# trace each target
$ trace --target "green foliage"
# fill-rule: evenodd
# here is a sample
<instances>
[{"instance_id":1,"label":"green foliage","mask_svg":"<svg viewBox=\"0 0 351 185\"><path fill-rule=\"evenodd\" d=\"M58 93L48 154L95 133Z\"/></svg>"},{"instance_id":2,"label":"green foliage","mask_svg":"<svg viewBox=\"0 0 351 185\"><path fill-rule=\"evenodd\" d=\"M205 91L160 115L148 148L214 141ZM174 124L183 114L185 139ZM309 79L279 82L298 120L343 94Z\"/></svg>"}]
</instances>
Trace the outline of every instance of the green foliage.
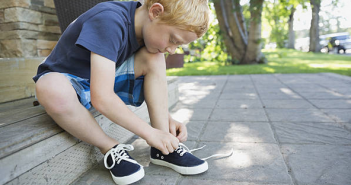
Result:
<instances>
[{"instance_id":1,"label":"green foliage","mask_svg":"<svg viewBox=\"0 0 351 185\"><path fill-rule=\"evenodd\" d=\"M292 9L300 5L306 10L308 4L310 0L271 0L269 1L265 1L264 3L262 28L264 32L269 32L269 36L266 41L266 43L275 42L278 48L284 48L288 39L288 23L290 14Z\"/></svg>"},{"instance_id":2,"label":"green foliage","mask_svg":"<svg viewBox=\"0 0 351 185\"><path fill-rule=\"evenodd\" d=\"M278 48L283 48L285 44L285 42L288 38L288 26L287 22L288 22L291 9L293 6L288 4L286 1L279 2L278 0L273 0L275 1L265 1L263 15L271 28L271 32L269 38L269 42L274 42L276 43Z\"/></svg>"},{"instance_id":3,"label":"green foliage","mask_svg":"<svg viewBox=\"0 0 351 185\"><path fill-rule=\"evenodd\" d=\"M195 41L189 44L189 50L195 51L195 53L191 53L192 55L185 56L185 62L190 62L209 61L216 62L221 61L225 62L230 59L229 58L228 53L227 55L225 45L224 43L222 34L218 24L217 18L214 18L211 22L208 30L202 37ZM214 8L213 3L210 3L210 7L213 15L215 15L215 11Z\"/></svg>"}]
</instances>

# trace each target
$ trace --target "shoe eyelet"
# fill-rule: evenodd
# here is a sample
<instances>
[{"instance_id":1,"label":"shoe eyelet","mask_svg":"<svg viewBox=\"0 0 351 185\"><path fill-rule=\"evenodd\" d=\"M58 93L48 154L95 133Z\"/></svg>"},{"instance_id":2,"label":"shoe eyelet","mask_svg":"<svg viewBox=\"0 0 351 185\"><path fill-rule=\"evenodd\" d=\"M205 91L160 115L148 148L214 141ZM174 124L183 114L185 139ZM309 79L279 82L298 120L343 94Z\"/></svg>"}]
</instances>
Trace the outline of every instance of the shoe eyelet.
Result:
<instances>
[{"instance_id":1,"label":"shoe eyelet","mask_svg":"<svg viewBox=\"0 0 351 185\"><path fill-rule=\"evenodd\" d=\"M164 159L164 156L161 156L161 159Z\"/></svg>"},{"instance_id":2,"label":"shoe eyelet","mask_svg":"<svg viewBox=\"0 0 351 185\"><path fill-rule=\"evenodd\" d=\"M159 154L156 154L156 157L159 157Z\"/></svg>"},{"instance_id":3,"label":"shoe eyelet","mask_svg":"<svg viewBox=\"0 0 351 185\"><path fill-rule=\"evenodd\" d=\"M183 154L180 154L180 156L183 156Z\"/></svg>"}]
</instances>

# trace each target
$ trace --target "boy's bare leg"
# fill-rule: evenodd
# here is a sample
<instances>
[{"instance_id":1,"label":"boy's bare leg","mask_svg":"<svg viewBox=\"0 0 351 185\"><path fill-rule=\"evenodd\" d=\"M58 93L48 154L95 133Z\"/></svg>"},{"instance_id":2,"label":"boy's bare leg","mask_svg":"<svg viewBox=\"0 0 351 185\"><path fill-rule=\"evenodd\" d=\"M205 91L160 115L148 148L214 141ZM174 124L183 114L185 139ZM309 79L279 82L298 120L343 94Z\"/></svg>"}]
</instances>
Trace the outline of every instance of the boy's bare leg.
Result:
<instances>
[{"instance_id":1,"label":"boy's bare leg","mask_svg":"<svg viewBox=\"0 0 351 185\"><path fill-rule=\"evenodd\" d=\"M99 148L102 153L104 154L119 142L110 137L106 135L98 124L95 119L91 114L79 101L76 93L74 89L69 81L63 74L57 73L49 73L38 80L36 84L36 94L38 99L40 103L45 109L48 114L55 120L55 122L65 130L74 136L83 141L93 145Z\"/></svg>"},{"instance_id":2,"label":"boy's bare leg","mask_svg":"<svg viewBox=\"0 0 351 185\"><path fill-rule=\"evenodd\" d=\"M135 73L135 78L144 75L144 94L148 109L151 123L153 127L163 131L169 132L168 101L168 95L166 73L166 68L164 54L152 54L148 52L144 47L135 55L135 67L134 65Z\"/></svg>"}]
</instances>

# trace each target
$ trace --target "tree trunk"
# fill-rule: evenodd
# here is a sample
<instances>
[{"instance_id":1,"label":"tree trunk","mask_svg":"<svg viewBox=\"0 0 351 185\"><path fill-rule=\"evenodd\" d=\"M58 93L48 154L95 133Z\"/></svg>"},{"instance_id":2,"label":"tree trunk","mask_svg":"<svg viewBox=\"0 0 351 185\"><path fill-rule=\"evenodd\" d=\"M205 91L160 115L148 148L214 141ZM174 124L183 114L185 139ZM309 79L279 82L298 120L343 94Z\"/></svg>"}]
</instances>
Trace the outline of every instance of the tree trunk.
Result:
<instances>
[{"instance_id":1,"label":"tree trunk","mask_svg":"<svg viewBox=\"0 0 351 185\"><path fill-rule=\"evenodd\" d=\"M221 31L223 32L224 42L227 48L229 55L239 64L248 64L259 63L264 57L261 51L261 19L263 3L263 0L250 0L250 12L251 14L250 29L248 33L245 23L244 18L240 4L240 0L213 0L213 1Z\"/></svg>"},{"instance_id":2,"label":"tree trunk","mask_svg":"<svg viewBox=\"0 0 351 185\"><path fill-rule=\"evenodd\" d=\"M221 0L222 6L221 5L222 11L223 9L227 16L227 18L228 24L232 34L232 37L234 41L234 46L236 49L240 57L244 55L247 44L247 40L245 40L245 36L238 19L237 16L237 12L235 12L235 8L232 0ZM237 58L240 60L242 57Z\"/></svg>"},{"instance_id":3,"label":"tree trunk","mask_svg":"<svg viewBox=\"0 0 351 185\"><path fill-rule=\"evenodd\" d=\"M214 5L216 12L217 17L222 34L225 46L226 46L228 54L230 55L233 60L240 60L236 57L239 57L240 55L235 48L234 41L232 38L232 34L230 29L228 23L225 10L224 8L222 12L223 3L222 0L214 0Z\"/></svg>"},{"instance_id":4,"label":"tree trunk","mask_svg":"<svg viewBox=\"0 0 351 185\"><path fill-rule=\"evenodd\" d=\"M294 8L296 7L292 7L288 22L289 26L288 42L288 48L293 49L295 49L294 42L295 44L295 33L293 29L294 15L296 9Z\"/></svg>"},{"instance_id":5,"label":"tree trunk","mask_svg":"<svg viewBox=\"0 0 351 185\"><path fill-rule=\"evenodd\" d=\"M234 0L234 10L237 16L240 26L240 27L243 31L243 33L245 37L246 40L248 36L248 32L247 31L245 22L244 17L242 13L242 8L240 4L240 0Z\"/></svg>"},{"instance_id":6,"label":"tree trunk","mask_svg":"<svg viewBox=\"0 0 351 185\"><path fill-rule=\"evenodd\" d=\"M262 57L261 52L261 17L262 13L263 3L264 0L251 0L250 3L250 10L251 18L249 32L247 49L243 60L242 61L243 64L259 63L261 59L259 58Z\"/></svg>"},{"instance_id":7,"label":"tree trunk","mask_svg":"<svg viewBox=\"0 0 351 185\"><path fill-rule=\"evenodd\" d=\"M312 52L320 52L319 39L319 15L321 0L310 0L310 3L312 7L312 17L310 31L310 44L309 51Z\"/></svg>"}]
</instances>

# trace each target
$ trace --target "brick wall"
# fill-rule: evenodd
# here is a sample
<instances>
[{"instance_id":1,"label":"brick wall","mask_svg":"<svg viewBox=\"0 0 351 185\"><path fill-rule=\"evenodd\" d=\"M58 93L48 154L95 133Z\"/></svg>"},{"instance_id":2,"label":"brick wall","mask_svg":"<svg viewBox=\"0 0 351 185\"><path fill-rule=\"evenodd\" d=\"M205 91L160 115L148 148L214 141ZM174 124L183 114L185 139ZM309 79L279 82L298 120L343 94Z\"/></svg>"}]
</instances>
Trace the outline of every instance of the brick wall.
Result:
<instances>
[{"instance_id":1,"label":"brick wall","mask_svg":"<svg viewBox=\"0 0 351 185\"><path fill-rule=\"evenodd\" d=\"M61 34L53 0L0 0L0 58L42 57L48 56L48 55L54 47Z\"/></svg>"}]
</instances>

